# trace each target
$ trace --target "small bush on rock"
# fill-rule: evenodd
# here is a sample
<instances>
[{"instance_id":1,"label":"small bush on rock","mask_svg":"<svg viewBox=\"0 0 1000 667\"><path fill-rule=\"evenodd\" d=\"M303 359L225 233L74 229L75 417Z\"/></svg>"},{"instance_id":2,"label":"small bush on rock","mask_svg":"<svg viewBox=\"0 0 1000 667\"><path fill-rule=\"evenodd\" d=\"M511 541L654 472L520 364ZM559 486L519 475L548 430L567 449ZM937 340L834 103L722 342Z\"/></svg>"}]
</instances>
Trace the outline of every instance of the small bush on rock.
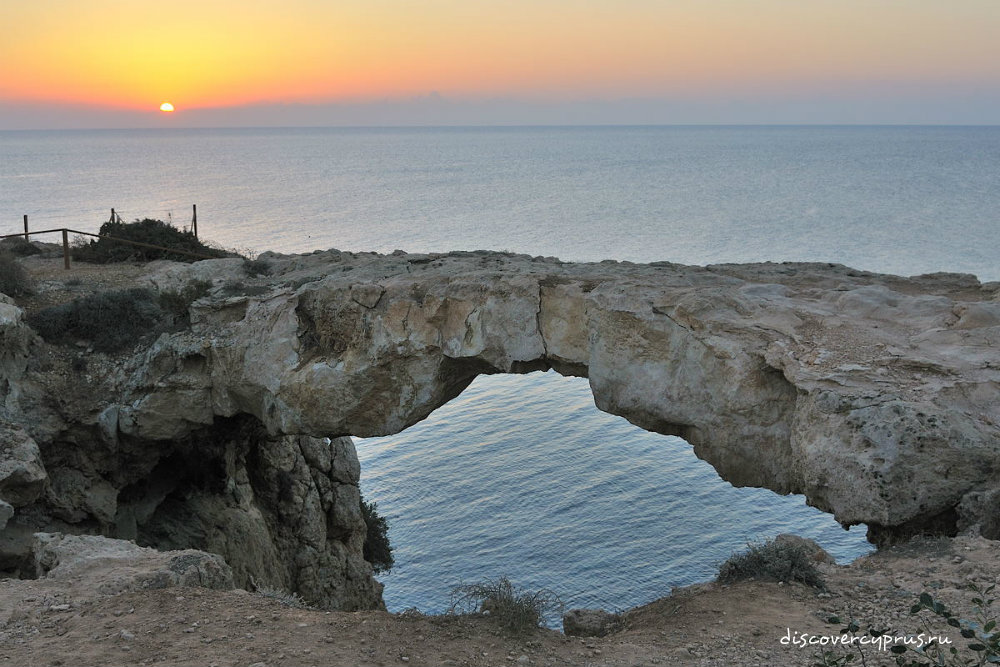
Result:
<instances>
[{"instance_id":1,"label":"small bush on rock","mask_svg":"<svg viewBox=\"0 0 1000 667\"><path fill-rule=\"evenodd\" d=\"M192 233L179 230L163 221L147 218L130 223L114 222L104 223L99 230L99 234L121 239L160 246L172 249L195 253L207 257L224 257L228 255L225 251L202 244ZM160 259L188 262L198 261L194 257L173 253L168 250L141 247L107 238L101 238L73 248L73 258L80 261L100 263L131 261L148 261Z\"/></svg>"},{"instance_id":2,"label":"small bush on rock","mask_svg":"<svg viewBox=\"0 0 1000 667\"><path fill-rule=\"evenodd\" d=\"M212 283L205 281L192 281L179 291L167 291L158 294L151 290L143 288L103 292L75 299L71 302L47 308L28 317L28 324L49 343L62 344L84 341L90 342L95 350L106 352L117 352L136 342L141 337L147 334L172 330L189 324L189 308L192 302L208 293Z\"/></svg>"},{"instance_id":3,"label":"small bush on rock","mask_svg":"<svg viewBox=\"0 0 1000 667\"><path fill-rule=\"evenodd\" d=\"M191 304L208 293L212 286L211 282L200 280L192 280L183 288L177 291L165 291L160 293L158 299L159 305L174 323L187 324L189 320L189 309Z\"/></svg>"},{"instance_id":4,"label":"small bush on rock","mask_svg":"<svg viewBox=\"0 0 1000 667\"><path fill-rule=\"evenodd\" d=\"M14 255L6 252L0 252L0 293L15 297L26 296L32 294L32 287L31 280L28 274Z\"/></svg>"},{"instance_id":5,"label":"small bush on rock","mask_svg":"<svg viewBox=\"0 0 1000 667\"><path fill-rule=\"evenodd\" d=\"M60 343L81 340L90 342L96 351L113 352L123 349L143 335L154 330L164 315L153 292L147 289L135 288L126 290L103 292L74 300L68 303L47 308L29 316L28 322L47 342Z\"/></svg>"},{"instance_id":6,"label":"small bush on rock","mask_svg":"<svg viewBox=\"0 0 1000 667\"><path fill-rule=\"evenodd\" d=\"M802 583L817 588L824 588L825 584L807 550L797 545L772 541L768 541L761 543L749 543L747 550L732 555L719 566L718 582L729 583L751 579Z\"/></svg>"},{"instance_id":7,"label":"small bush on rock","mask_svg":"<svg viewBox=\"0 0 1000 667\"><path fill-rule=\"evenodd\" d=\"M252 277L265 276L270 275L272 269L270 261L258 258L256 259L246 259L244 262L244 268L248 276Z\"/></svg>"},{"instance_id":8,"label":"small bush on rock","mask_svg":"<svg viewBox=\"0 0 1000 667\"><path fill-rule=\"evenodd\" d=\"M388 538L388 524L385 518L379 515L377 511L377 506L375 502L367 502L362 498L359 505L367 528L366 538L363 547L363 559L372 564L375 573L389 572L394 564L393 550Z\"/></svg>"},{"instance_id":9,"label":"small bush on rock","mask_svg":"<svg viewBox=\"0 0 1000 667\"><path fill-rule=\"evenodd\" d=\"M4 252L8 252L16 256L22 257L39 254L43 251L37 247L37 246L20 236L0 240L0 251Z\"/></svg>"},{"instance_id":10,"label":"small bush on rock","mask_svg":"<svg viewBox=\"0 0 1000 667\"><path fill-rule=\"evenodd\" d=\"M506 576L502 576L496 580L486 580L480 583L458 586L452 592L453 601L450 612L477 612L487 614L506 631L518 635L523 635L538 628L541 624L545 613L550 610L562 612L563 604L555 593L547 589L536 591L519 591Z\"/></svg>"}]
</instances>

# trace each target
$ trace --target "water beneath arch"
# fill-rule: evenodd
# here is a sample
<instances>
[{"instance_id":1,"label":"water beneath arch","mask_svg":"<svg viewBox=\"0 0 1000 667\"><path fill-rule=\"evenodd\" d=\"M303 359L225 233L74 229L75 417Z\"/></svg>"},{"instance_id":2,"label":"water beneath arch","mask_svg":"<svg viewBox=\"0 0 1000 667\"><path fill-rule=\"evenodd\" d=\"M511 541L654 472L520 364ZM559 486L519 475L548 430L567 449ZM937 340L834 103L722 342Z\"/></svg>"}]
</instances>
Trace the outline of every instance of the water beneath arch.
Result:
<instances>
[{"instance_id":1,"label":"water beneath arch","mask_svg":"<svg viewBox=\"0 0 1000 667\"><path fill-rule=\"evenodd\" d=\"M806 505L803 496L780 496L765 489L735 488L728 484L681 439L647 432L618 417L597 411L586 380L549 374L479 376L465 392L418 424L395 436L355 440L362 466L362 492L388 520L397 563L391 573L378 576L385 584L384 598L391 612L414 607L428 614L447 611L454 586L506 575L519 587L553 589L568 607L599 607L610 610L631 608L670 593L671 588L713 579L719 562L752 540L764 540L786 531L815 539L842 563L870 551L862 525L845 532L830 516Z\"/></svg>"}]
</instances>

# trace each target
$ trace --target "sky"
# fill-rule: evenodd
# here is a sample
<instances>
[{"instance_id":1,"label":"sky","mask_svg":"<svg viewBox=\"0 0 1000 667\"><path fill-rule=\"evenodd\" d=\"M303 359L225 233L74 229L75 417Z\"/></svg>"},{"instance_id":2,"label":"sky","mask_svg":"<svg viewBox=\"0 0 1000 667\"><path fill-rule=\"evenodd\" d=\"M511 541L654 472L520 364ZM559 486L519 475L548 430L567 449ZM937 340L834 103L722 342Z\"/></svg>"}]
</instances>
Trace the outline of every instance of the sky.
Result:
<instances>
[{"instance_id":1,"label":"sky","mask_svg":"<svg viewBox=\"0 0 1000 667\"><path fill-rule=\"evenodd\" d=\"M340 125L793 123L901 123L1000 124L1000 0L381 0L4 0L0 5L0 128ZM164 101L176 106L173 114L158 111Z\"/></svg>"}]
</instances>

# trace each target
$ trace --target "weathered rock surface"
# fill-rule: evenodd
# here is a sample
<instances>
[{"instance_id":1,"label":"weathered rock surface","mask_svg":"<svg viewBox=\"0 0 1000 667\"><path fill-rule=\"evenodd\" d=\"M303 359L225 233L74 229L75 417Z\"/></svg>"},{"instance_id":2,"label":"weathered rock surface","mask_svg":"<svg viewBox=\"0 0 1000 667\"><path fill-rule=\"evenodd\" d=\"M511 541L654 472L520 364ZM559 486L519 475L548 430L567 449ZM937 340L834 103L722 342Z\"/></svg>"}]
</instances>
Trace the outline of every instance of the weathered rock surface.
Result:
<instances>
[{"instance_id":1,"label":"weathered rock surface","mask_svg":"<svg viewBox=\"0 0 1000 667\"><path fill-rule=\"evenodd\" d=\"M93 535L66 535L59 533L39 533L32 535L28 553L36 582L14 581L6 583L8 595L0 596L0 628L26 605L18 593L31 591L30 598L63 602L61 609L68 609L79 600L134 591L193 586L218 590L230 590L234 588L233 572L220 556L191 549L164 552L138 546L130 542ZM17 586L25 583L38 584L29 587Z\"/></svg>"},{"instance_id":2,"label":"weathered rock surface","mask_svg":"<svg viewBox=\"0 0 1000 667\"><path fill-rule=\"evenodd\" d=\"M128 428L129 406L107 398L122 395L115 384L146 362L146 354L116 359L90 354L88 372L77 372L55 347L44 346L17 315L9 357L17 362L1 383L15 397L0 419L0 534L0 573L20 577L38 576L36 532L55 531L109 535L165 550L203 549L225 557L239 586L252 589L254 584L295 592L316 606L350 610L382 607L381 588L362 556L366 527L360 510L359 465L351 438L319 438L267 434L258 420L245 414L226 419L212 414L210 404L166 394L158 407L142 412L142 423L155 431L157 425L172 424L182 412L184 428L171 427L167 437L135 437Z\"/></svg>"},{"instance_id":3,"label":"weathered rock surface","mask_svg":"<svg viewBox=\"0 0 1000 667\"><path fill-rule=\"evenodd\" d=\"M392 434L419 420L464 389L477 374L547 369L588 377L598 406L652 431L681 435L731 483L801 493L845 524L869 523L875 535L941 523L945 528L977 522L983 517L958 515L963 497L995 487L998 461L1000 304L996 285L981 286L972 276L944 274L907 279L866 273L835 265L648 266L613 263L578 265L490 253L377 256L333 252L273 258L272 292L197 303L192 332L158 340L129 381L119 420L120 432L149 439L170 438L218 415L253 414L270 432L367 436ZM179 402L201 409L164 411L160 406Z\"/></svg>"},{"instance_id":4,"label":"weathered rock surface","mask_svg":"<svg viewBox=\"0 0 1000 667\"><path fill-rule=\"evenodd\" d=\"M196 548L223 555L243 588L257 584L295 592L316 605L349 610L379 607L382 587L372 577L371 567L361 557L366 529L360 510L359 463L350 438L321 439L304 436L268 437L253 419L222 423L186 441L172 456L165 458L143 479L120 492L114 516L116 535L169 549Z\"/></svg>"},{"instance_id":5,"label":"weathered rock surface","mask_svg":"<svg viewBox=\"0 0 1000 667\"><path fill-rule=\"evenodd\" d=\"M0 423L0 497L15 507L26 505L38 499L44 491L44 484L47 477L38 445L23 429Z\"/></svg>"},{"instance_id":6,"label":"weathered rock surface","mask_svg":"<svg viewBox=\"0 0 1000 667\"><path fill-rule=\"evenodd\" d=\"M220 590L234 589L233 572L220 556L195 550L164 552L138 546L131 542L91 535L72 535L37 533L33 552L38 576L72 585L77 582L95 588L99 594L115 594L126 591L181 586L195 586Z\"/></svg>"},{"instance_id":7,"label":"weathered rock surface","mask_svg":"<svg viewBox=\"0 0 1000 667\"><path fill-rule=\"evenodd\" d=\"M621 621L621 616L599 609L570 609L563 616L563 627L565 635L585 637L603 637L613 630Z\"/></svg>"},{"instance_id":8,"label":"weathered rock surface","mask_svg":"<svg viewBox=\"0 0 1000 667\"><path fill-rule=\"evenodd\" d=\"M552 369L588 378L598 407L654 432L680 435L729 482L800 494L844 524L868 523L873 541L886 542L916 532L995 531L1000 487L1000 284L981 285L972 275L942 274L905 278L867 273L832 264L774 264L698 267L620 263L568 264L549 259L486 252L387 256L330 251L297 256L263 255L270 275L245 276L239 259L157 267L148 284L170 290L193 278L216 282L209 296L192 304L190 329L165 335L128 358L108 361L104 372L58 378L42 363L26 363L46 354L14 314L7 318L14 336L3 416L22 425L37 442L48 478L45 495L10 521L63 522L81 530L112 533L165 547L194 546L225 555L238 579L273 571L276 585L313 593L333 606L372 605L378 589L357 559L356 476L335 471L340 444L324 449L315 438L387 435L404 429L460 393L478 374ZM340 577L354 582L342 590L329 582Z\"/></svg>"},{"instance_id":9,"label":"weathered rock surface","mask_svg":"<svg viewBox=\"0 0 1000 667\"><path fill-rule=\"evenodd\" d=\"M5 501L0 500L0 532L6 527L7 523L14 513L14 507Z\"/></svg>"},{"instance_id":10,"label":"weathered rock surface","mask_svg":"<svg viewBox=\"0 0 1000 667\"><path fill-rule=\"evenodd\" d=\"M776 536L774 539L775 544L784 547L793 547L798 549L809 556L814 561L832 565L836 564L836 560L813 539L807 538L792 534L783 533Z\"/></svg>"}]
</instances>

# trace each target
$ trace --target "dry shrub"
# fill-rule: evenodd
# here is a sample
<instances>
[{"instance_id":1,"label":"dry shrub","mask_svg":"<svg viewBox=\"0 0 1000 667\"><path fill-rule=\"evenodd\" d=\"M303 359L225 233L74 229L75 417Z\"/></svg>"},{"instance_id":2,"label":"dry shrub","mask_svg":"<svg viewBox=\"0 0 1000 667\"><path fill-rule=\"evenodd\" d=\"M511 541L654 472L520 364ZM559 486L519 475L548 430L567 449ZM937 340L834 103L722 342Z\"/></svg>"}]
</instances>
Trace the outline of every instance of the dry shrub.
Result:
<instances>
[{"instance_id":1,"label":"dry shrub","mask_svg":"<svg viewBox=\"0 0 1000 667\"><path fill-rule=\"evenodd\" d=\"M762 543L749 543L747 550L732 555L720 565L718 579L721 583L731 583L750 579L801 583L818 588L825 588L823 579L806 549L798 545L770 540Z\"/></svg>"},{"instance_id":2,"label":"dry shrub","mask_svg":"<svg viewBox=\"0 0 1000 667\"><path fill-rule=\"evenodd\" d=\"M547 611L552 610L562 611L563 606L561 601L555 593L547 589L536 591L519 591L506 576L502 576L495 580L488 579L480 583L458 586L452 592L451 612L477 612L487 614L508 633L522 635L539 628Z\"/></svg>"}]
</instances>

